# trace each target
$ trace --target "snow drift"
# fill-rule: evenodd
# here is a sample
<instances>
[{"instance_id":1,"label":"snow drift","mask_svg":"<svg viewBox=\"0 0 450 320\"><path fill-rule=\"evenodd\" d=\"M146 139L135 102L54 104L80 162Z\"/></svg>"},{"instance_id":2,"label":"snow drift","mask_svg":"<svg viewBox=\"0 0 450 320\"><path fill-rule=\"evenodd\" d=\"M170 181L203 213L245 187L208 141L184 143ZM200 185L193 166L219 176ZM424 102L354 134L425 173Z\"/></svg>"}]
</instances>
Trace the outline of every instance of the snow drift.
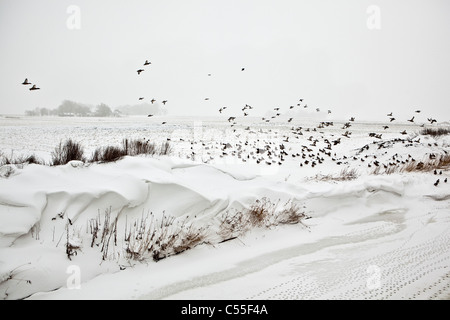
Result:
<instances>
[{"instance_id":1,"label":"snow drift","mask_svg":"<svg viewBox=\"0 0 450 320\"><path fill-rule=\"evenodd\" d=\"M333 221L334 227L347 224L377 221L376 215L390 215L394 220L419 204L411 190L417 190L412 179L401 176L374 176L338 184L330 183L296 185L288 183L276 183L259 175L249 167L227 170L226 166L203 165L167 157L156 159L141 157L128 157L115 163L87 165L76 160L63 166L52 167L36 165L27 165L15 171L11 176L0 180L0 273L3 279L0 289L3 298L23 298L38 292L44 292L66 287L68 265L77 264L83 269L83 283L99 275L117 272L133 264L125 256L123 248L123 231L119 232L119 244L111 250L108 258L103 260L98 248L90 248L89 231L89 222L108 211L113 219L117 219L118 229L123 230L150 212L157 220L168 216L204 227L212 233L220 216L229 210L240 210L248 207L256 200L266 197L282 203L290 200L302 205L307 214L313 218L309 224L314 225L320 221ZM77 255L68 258L65 251L66 236L77 248ZM322 228L330 225L324 222ZM308 232L303 228L299 232Z\"/></svg>"}]
</instances>

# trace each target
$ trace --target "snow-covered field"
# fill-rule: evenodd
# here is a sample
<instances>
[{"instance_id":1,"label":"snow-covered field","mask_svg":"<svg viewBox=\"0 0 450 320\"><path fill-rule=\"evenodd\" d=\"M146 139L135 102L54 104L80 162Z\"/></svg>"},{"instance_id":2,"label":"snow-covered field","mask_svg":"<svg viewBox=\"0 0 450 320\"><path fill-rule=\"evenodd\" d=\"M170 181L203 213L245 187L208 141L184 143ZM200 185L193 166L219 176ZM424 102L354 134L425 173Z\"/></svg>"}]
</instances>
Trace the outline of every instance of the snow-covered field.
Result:
<instances>
[{"instance_id":1,"label":"snow-covered field","mask_svg":"<svg viewBox=\"0 0 450 320\"><path fill-rule=\"evenodd\" d=\"M124 138L143 139L158 142L170 140L173 151L169 156L149 156L127 157L114 163L85 163L74 161L62 166L28 165L5 165L0 168L0 297L4 299L368 299L450 299L450 187L448 166L435 171L399 170L407 165L432 162L450 151L450 135L435 137L421 135L419 124L389 123L389 128L383 129L384 123L352 122L349 128L343 130L344 120L321 126L316 118L288 121L282 117L267 124L259 118L239 118L234 125L225 117L195 119L186 117L74 118L51 118L2 117L0 121L0 152L7 156L35 154L47 163L56 145L69 137L83 144L87 157L99 146L119 145ZM135 259L130 256L129 232L152 222L157 226L168 219L174 219L169 232L182 233L189 227L203 232L205 240L191 249L154 262L150 255ZM266 197L281 210L288 202L296 205L308 218L297 224L273 224L269 227L255 227L229 241L220 238L219 231L224 215L244 210ZM107 239L103 241L101 231L93 237L95 224L118 229L117 234L105 232ZM383 134L378 138L369 134ZM342 136L348 130L352 135Z\"/></svg>"}]
</instances>

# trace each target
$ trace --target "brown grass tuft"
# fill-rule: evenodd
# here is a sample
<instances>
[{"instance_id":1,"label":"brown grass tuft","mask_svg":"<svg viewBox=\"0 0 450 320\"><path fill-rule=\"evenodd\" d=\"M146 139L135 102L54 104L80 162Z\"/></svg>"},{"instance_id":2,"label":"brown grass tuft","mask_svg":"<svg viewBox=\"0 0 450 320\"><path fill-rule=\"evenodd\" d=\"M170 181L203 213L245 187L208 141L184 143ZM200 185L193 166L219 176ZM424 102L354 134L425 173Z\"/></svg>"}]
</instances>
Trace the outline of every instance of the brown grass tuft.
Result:
<instances>
[{"instance_id":1,"label":"brown grass tuft","mask_svg":"<svg viewBox=\"0 0 450 320\"><path fill-rule=\"evenodd\" d=\"M423 135L429 135L434 137L438 137L444 135L450 134L450 128L446 128L441 127L437 128L425 128L420 131L420 134Z\"/></svg>"},{"instance_id":2,"label":"brown grass tuft","mask_svg":"<svg viewBox=\"0 0 450 320\"><path fill-rule=\"evenodd\" d=\"M359 173L358 172L355 168L351 169L347 167L342 169L338 175L333 175L329 174L327 175L323 175L319 174L313 177L312 180L321 181L349 181L357 179L359 177Z\"/></svg>"},{"instance_id":3,"label":"brown grass tuft","mask_svg":"<svg viewBox=\"0 0 450 320\"><path fill-rule=\"evenodd\" d=\"M274 212L275 206L269 199L264 197L260 200L256 200L245 213L246 217L247 215L249 224L254 227L258 227L267 226L269 223L270 219Z\"/></svg>"},{"instance_id":4,"label":"brown grass tuft","mask_svg":"<svg viewBox=\"0 0 450 320\"><path fill-rule=\"evenodd\" d=\"M158 261L172 255L178 254L194 247L206 241L206 232L204 228L199 228L186 220L178 221L174 217L163 215L160 221L154 218L153 214L149 214L135 222L126 233L125 237L127 258L134 260L142 260L150 256L154 261Z\"/></svg>"},{"instance_id":5,"label":"brown grass tuft","mask_svg":"<svg viewBox=\"0 0 450 320\"><path fill-rule=\"evenodd\" d=\"M52 159L51 163L53 166L66 164L69 162L74 160L85 161L84 154L84 150L81 144L70 139L63 144L61 141L59 144L54 150L51 155Z\"/></svg>"},{"instance_id":6,"label":"brown grass tuft","mask_svg":"<svg viewBox=\"0 0 450 320\"><path fill-rule=\"evenodd\" d=\"M302 223L303 218L304 219L308 217L305 214L301 209L299 204L295 204L293 201L289 201L281 212L277 215L277 220L276 218L277 223L284 224L295 224Z\"/></svg>"},{"instance_id":7,"label":"brown grass tuft","mask_svg":"<svg viewBox=\"0 0 450 320\"><path fill-rule=\"evenodd\" d=\"M127 155L125 151L122 148L114 146L109 146L105 147L97 148L94 152L90 160L90 162L114 162L121 159L123 157Z\"/></svg>"},{"instance_id":8,"label":"brown grass tuft","mask_svg":"<svg viewBox=\"0 0 450 320\"><path fill-rule=\"evenodd\" d=\"M110 162L114 162L119 160L125 156L150 155L168 155L172 152L172 148L169 142L163 142L159 147L154 143L150 143L149 141L136 139L124 139L122 142L122 146L110 146L97 148L93 153L91 157L90 162L101 162L105 163Z\"/></svg>"},{"instance_id":9,"label":"brown grass tuft","mask_svg":"<svg viewBox=\"0 0 450 320\"><path fill-rule=\"evenodd\" d=\"M32 164L37 164L41 165L45 163L35 155L33 154L26 156L14 156L12 152L10 157L6 156L1 153L0 154L0 167L6 165L11 165Z\"/></svg>"},{"instance_id":10,"label":"brown grass tuft","mask_svg":"<svg viewBox=\"0 0 450 320\"><path fill-rule=\"evenodd\" d=\"M257 200L247 209L230 213L230 211L225 212L225 214L221 216L221 221L217 233L220 237L222 242L234 239L245 234L249 230L253 227L263 227L270 228L270 227L282 224L293 224L302 223L303 220L308 218L301 209L300 205L291 200L287 201L282 208L278 208L279 202L275 203L265 197L260 200Z\"/></svg>"}]
</instances>

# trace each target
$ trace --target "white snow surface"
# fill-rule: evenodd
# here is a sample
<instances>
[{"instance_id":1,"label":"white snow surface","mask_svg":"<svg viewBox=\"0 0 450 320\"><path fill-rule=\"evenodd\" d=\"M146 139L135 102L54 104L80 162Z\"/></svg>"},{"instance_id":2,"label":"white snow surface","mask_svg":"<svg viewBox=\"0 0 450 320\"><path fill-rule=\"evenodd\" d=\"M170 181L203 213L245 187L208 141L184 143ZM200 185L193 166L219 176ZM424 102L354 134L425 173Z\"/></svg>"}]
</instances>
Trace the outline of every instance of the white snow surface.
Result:
<instances>
[{"instance_id":1,"label":"white snow surface","mask_svg":"<svg viewBox=\"0 0 450 320\"><path fill-rule=\"evenodd\" d=\"M437 176L430 172L400 172L380 175L370 174L375 159L385 163L395 154L400 161L414 157L421 161L433 154L449 152L450 139L446 136L435 138L419 135L419 129L405 124L392 127L381 141L404 137L398 133L406 128L417 143L398 142L380 150L368 134L382 125L363 123L355 125L353 136L334 147L332 152L345 163L338 165L328 156L321 165L299 167L300 158L288 156L283 164L256 164L252 159L255 144L273 142L278 148L282 143L290 153L301 152L301 145L311 148L310 154L316 154L323 145L311 146L309 135L322 139L336 139L343 130L333 127L306 133L297 141L290 134L291 124L255 127L252 146L243 146L250 134L244 128L252 122L239 124L233 132L225 121L205 119L201 122L184 119L172 119L171 127L162 127L153 119L118 119L118 126L110 120L96 122L89 119L0 119L1 145L3 154L33 152L48 160L53 147L64 137L79 138L89 152L98 146L119 143L124 138L140 137L163 142L169 136L175 153L170 156L148 156L126 157L114 163L85 163L75 160L59 167L32 164L3 166L0 170L0 297L4 299L346 299L450 299L450 183L443 182L450 174L445 169ZM291 201L299 205L309 218L298 224L255 228L234 240L223 242L211 240L179 254L155 262L149 257L138 262L125 256L124 229L151 213L158 221L168 216L204 228L213 240L222 215L233 210L243 210L264 197L281 204ZM98 246L91 247L90 222L109 210L113 219L117 217L118 240L104 260ZM337 176L344 167L357 169L358 177L347 182L320 178L328 175ZM71 285L73 265L79 270L80 282L76 289ZM66 253L67 238L78 248L70 260ZM221 144L229 142L232 148L223 151ZM370 150L360 152L366 144ZM187 157L192 151L197 157ZM439 178L439 186L432 185Z\"/></svg>"}]
</instances>

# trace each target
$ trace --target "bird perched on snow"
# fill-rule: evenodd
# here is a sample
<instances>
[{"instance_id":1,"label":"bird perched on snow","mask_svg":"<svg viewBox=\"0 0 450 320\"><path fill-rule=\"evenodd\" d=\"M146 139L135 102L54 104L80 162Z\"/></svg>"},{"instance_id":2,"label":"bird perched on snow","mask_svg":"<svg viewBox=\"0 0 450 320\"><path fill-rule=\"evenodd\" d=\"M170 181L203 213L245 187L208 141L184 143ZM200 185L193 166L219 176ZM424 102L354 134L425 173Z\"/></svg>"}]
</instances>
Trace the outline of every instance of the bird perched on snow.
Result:
<instances>
[{"instance_id":1,"label":"bird perched on snow","mask_svg":"<svg viewBox=\"0 0 450 320\"><path fill-rule=\"evenodd\" d=\"M156 100L154 99L152 99L151 101L152 105Z\"/></svg>"},{"instance_id":2,"label":"bird perched on snow","mask_svg":"<svg viewBox=\"0 0 450 320\"><path fill-rule=\"evenodd\" d=\"M407 120L409 122L414 122L414 117L415 119L414 115L411 119Z\"/></svg>"},{"instance_id":3,"label":"bird perched on snow","mask_svg":"<svg viewBox=\"0 0 450 320\"><path fill-rule=\"evenodd\" d=\"M150 63L147 59L144 64L144 66L151 64L151 61Z\"/></svg>"},{"instance_id":4,"label":"bird perched on snow","mask_svg":"<svg viewBox=\"0 0 450 320\"><path fill-rule=\"evenodd\" d=\"M393 116L391 119L390 117L390 122L394 121L395 119Z\"/></svg>"},{"instance_id":5,"label":"bird perched on snow","mask_svg":"<svg viewBox=\"0 0 450 320\"><path fill-rule=\"evenodd\" d=\"M167 100L163 100L162 103L165 105L167 102Z\"/></svg>"},{"instance_id":6,"label":"bird perched on snow","mask_svg":"<svg viewBox=\"0 0 450 320\"><path fill-rule=\"evenodd\" d=\"M32 83L28 82L28 79L26 78L22 84L25 85L29 85Z\"/></svg>"},{"instance_id":7,"label":"bird perched on snow","mask_svg":"<svg viewBox=\"0 0 450 320\"><path fill-rule=\"evenodd\" d=\"M220 107L219 112L222 113L222 111L226 109L228 107L225 106L221 108Z\"/></svg>"},{"instance_id":8,"label":"bird perched on snow","mask_svg":"<svg viewBox=\"0 0 450 320\"><path fill-rule=\"evenodd\" d=\"M388 129L390 127L388 126L383 126L384 130Z\"/></svg>"},{"instance_id":9,"label":"bird perched on snow","mask_svg":"<svg viewBox=\"0 0 450 320\"><path fill-rule=\"evenodd\" d=\"M28 90L39 90L41 89L35 86L37 85L34 85Z\"/></svg>"},{"instance_id":10,"label":"bird perched on snow","mask_svg":"<svg viewBox=\"0 0 450 320\"><path fill-rule=\"evenodd\" d=\"M437 180L434 184L434 186L438 186L438 185L440 181L438 178Z\"/></svg>"},{"instance_id":11,"label":"bird perched on snow","mask_svg":"<svg viewBox=\"0 0 450 320\"><path fill-rule=\"evenodd\" d=\"M417 110L414 112L419 113L421 112L421 110Z\"/></svg>"},{"instance_id":12,"label":"bird perched on snow","mask_svg":"<svg viewBox=\"0 0 450 320\"><path fill-rule=\"evenodd\" d=\"M143 100L144 98L145 97L140 97L139 100Z\"/></svg>"},{"instance_id":13,"label":"bird perched on snow","mask_svg":"<svg viewBox=\"0 0 450 320\"><path fill-rule=\"evenodd\" d=\"M138 69L137 72L139 76L141 72L146 71L143 69Z\"/></svg>"},{"instance_id":14,"label":"bird perched on snow","mask_svg":"<svg viewBox=\"0 0 450 320\"><path fill-rule=\"evenodd\" d=\"M241 71L244 71L245 69L246 68L241 68Z\"/></svg>"}]
</instances>

